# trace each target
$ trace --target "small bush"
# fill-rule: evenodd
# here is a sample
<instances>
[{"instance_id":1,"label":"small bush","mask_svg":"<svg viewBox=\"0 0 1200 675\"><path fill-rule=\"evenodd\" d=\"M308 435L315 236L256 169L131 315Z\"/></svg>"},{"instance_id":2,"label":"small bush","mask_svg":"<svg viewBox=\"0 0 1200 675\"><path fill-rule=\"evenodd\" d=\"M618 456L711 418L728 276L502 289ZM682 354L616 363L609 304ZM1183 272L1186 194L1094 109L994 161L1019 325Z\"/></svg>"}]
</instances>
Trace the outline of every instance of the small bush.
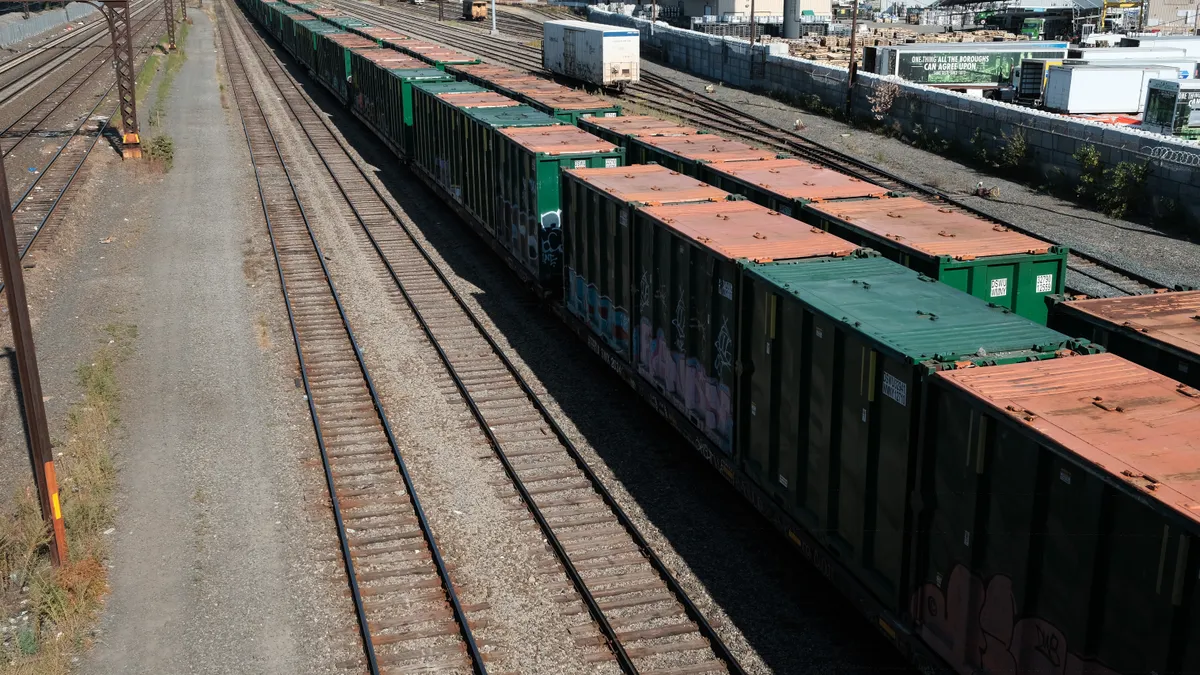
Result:
<instances>
[{"instance_id":1,"label":"small bush","mask_svg":"<svg viewBox=\"0 0 1200 675\"><path fill-rule=\"evenodd\" d=\"M166 170L172 169L175 149L172 137L160 133L152 138L147 148L146 153L147 158L153 161L160 162Z\"/></svg>"},{"instance_id":2,"label":"small bush","mask_svg":"<svg viewBox=\"0 0 1200 675\"><path fill-rule=\"evenodd\" d=\"M1001 168L1010 169L1018 169L1024 167L1028 160L1028 144L1023 130L1017 129L1011 136L1006 133L1002 135L1004 142L996 162Z\"/></svg>"}]
</instances>

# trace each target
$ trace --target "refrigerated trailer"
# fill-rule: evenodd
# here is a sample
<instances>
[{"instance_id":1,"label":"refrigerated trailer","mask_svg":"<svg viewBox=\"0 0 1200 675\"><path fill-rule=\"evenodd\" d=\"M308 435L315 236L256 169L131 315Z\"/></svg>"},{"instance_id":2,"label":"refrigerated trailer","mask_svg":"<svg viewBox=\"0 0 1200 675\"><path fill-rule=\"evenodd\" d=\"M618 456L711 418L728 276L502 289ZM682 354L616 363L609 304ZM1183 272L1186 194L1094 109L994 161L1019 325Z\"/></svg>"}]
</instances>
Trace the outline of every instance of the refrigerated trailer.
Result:
<instances>
[{"instance_id":1,"label":"refrigerated trailer","mask_svg":"<svg viewBox=\"0 0 1200 675\"><path fill-rule=\"evenodd\" d=\"M552 72L597 86L619 88L640 81L640 35L639 30L574 20L550 21L544 23L543 66Z\"/></svg>"}]
</instances>

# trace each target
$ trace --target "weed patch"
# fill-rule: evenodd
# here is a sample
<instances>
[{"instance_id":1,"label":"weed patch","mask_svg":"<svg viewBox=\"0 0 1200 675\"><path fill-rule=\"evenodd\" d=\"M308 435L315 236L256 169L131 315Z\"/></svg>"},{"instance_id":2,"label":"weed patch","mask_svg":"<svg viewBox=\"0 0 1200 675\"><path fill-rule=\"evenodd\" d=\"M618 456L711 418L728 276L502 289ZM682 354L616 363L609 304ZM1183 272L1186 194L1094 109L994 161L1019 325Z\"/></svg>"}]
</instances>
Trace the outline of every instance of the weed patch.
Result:
<instances>
[{"instance_id":1,"label":"weed patch","mask_svg":"<svg viewBox=\"0 0 1200 675\"><path fill-rule=\"evenodd\" d=\"M107 587L105 532L113 522L113 494L116 476L109 440L116 423L120 393L115 373L117 365L128 356L137 331L134 326L114 324L105 328L106 343L75 373L84 398L69 411L66 423L67 441L55 445L56 466L70 557L57 570L49 565L47 533L33 487L20 491L9 513L0 513L0 617L17 619L14 629L0 638L0 668L32 675L69 672L72 656L86 646L94 618Z\"/></svg>"},{"instance_id":2,"label":"weed patch","mask_svg":"<svg viewBox=\"0 0 1200 675\"><path fill-rule=\"evenodd\" d=\"M161 165L164 171L168 171L172 168L174 155L175 150L173 140L170 136L163 134L158 134L153 137L145 149L146 158Z\"/></svg>"}]
</instances>

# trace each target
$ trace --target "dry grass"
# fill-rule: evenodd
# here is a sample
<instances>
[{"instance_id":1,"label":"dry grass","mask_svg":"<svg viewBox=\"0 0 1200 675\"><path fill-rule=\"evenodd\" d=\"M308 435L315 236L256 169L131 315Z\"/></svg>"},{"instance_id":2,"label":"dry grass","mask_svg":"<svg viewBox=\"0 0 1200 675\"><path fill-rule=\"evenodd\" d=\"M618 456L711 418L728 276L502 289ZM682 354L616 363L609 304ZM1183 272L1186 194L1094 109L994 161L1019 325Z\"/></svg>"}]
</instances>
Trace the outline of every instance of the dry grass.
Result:
<instances>
[{"instance_id":1,"label":"dry grass","mask_svg":"<svg viewBox=\"0 0 1200 675\"><path fill-rule=\"evenodd\" d=\"M18 617L18 623L0 639L0 672L33 675L68 673L73 656L87 645L97 610L107 587L105 532L113 522L113 492L115 488L115 471L110 446L111 434L118 421L119 390L115 372L118 364L127 357L137 333L134 326L110 325L105 330L106 344L99 348L91 361L78 367L77 376L84 398L70 410L66 424L67 442L55 446L56 467L70 559L57 570L49 566L46 532L33 488L20 492L12 513L0 518L0 619Z\"/></svg>"}]
</instances>

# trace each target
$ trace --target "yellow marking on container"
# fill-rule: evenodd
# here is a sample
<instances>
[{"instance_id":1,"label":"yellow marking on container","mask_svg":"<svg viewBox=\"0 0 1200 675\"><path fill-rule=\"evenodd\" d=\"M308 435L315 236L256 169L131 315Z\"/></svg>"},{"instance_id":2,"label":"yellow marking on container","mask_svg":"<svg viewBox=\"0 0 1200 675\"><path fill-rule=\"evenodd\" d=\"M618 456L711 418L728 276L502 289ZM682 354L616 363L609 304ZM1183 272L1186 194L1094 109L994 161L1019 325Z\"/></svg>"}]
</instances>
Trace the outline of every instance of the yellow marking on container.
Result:
<instances>
[{"instance_id":1,"label":"yellow marking on container","mask_svg":"<svg viewBox=\"0 0 1200 675\"><path fill-rule=\"evenodd\" d=\"M879 617L878 620L878 624L882 631L894 642L896 641L897 637L895 631L883 617Z\"/></svg>"},{"instance_id":2,"label":"yellow marking on container","mask_svg":"<svg viewBox=\"0 0 1200 675\"><path fill-rule=\"evenodd\" d=\"M803 546L802 542L796 534L792 531L788 530L787 534L790 539L798 546Z\"/></svg>"},{"instance_id":3,"label":"yellow marking on container","mask_svg":"<svg viewBox=\"0 0 1200 675\"><path fill-rule=\"evenodd\" d=\"M62 517L58 491L54 492L51 496L53 516L55 520L60 520Z\"/></svg>"}]
</instances>

